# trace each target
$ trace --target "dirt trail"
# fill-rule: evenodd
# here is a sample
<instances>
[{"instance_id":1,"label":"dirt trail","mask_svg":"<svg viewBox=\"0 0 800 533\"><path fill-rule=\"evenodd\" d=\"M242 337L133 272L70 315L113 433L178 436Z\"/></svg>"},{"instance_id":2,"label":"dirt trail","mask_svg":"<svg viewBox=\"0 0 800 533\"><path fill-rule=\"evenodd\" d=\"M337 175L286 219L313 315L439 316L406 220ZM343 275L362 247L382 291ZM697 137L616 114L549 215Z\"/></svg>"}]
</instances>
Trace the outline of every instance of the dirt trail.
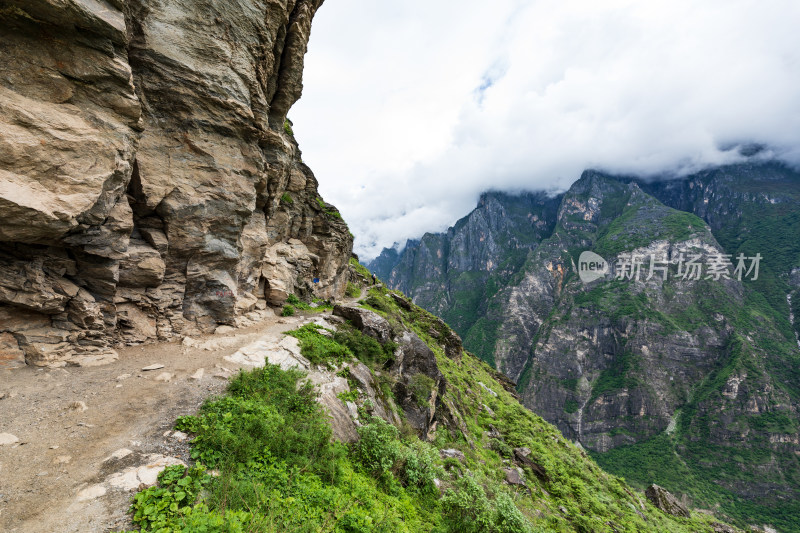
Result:
<instances>
[{"instance_id":1,"label":"dirt trail","mask_svg":"<svg viewBox=\"0 0 800 533\"><path fill-rule=\"evenodd\" d=\"M98 498L93 492L111 475L128 467L141 465L153 460L152 454L161 454L185 460L189 445L180 436L169 435L177 416L194 413L205 398L223 391L229 377L239 366L222 359L266 334L276 336L305 322L305 316L287 318L268 318L262 323L222 335L211 335L195 339L200 342L208 341L205 349L172 342L120 349L120 361L107 366L88 368L37 369L32 367L0 372L0 434L8 433L18 437L19 443L0 446L0 531L26 533L106 532L130 527L126 513L132 492L106 485L106 493ZM126 457L107 459L121 448L131 451ZM145 366L163 364L164 369L141 371ZM205 371L201 380L191 378L201 367ZM166 378L165 373L173 374L169 382L157 380Z\"/></svg>"}]
</instances>

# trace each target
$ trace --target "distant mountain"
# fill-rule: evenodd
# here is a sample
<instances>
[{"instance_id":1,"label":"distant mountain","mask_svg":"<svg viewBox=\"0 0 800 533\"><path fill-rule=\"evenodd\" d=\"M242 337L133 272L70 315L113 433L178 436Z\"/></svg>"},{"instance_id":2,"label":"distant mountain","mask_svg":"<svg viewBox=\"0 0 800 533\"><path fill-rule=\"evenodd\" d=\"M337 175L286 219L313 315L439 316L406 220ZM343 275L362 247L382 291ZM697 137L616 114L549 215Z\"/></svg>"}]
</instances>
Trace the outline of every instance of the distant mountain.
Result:
<instances>
[{"instance_id":1,"label":"distant mountain","mask_svg":"<svg viewBox=\"0 0 800 533\"><path fill-rule=\"evenodd\" d=\"M515 381L524 404L557 426L568 437L588 448L602 465L636 483L655 482L690 496L697 505L720 506L734 516L757 518L787 531L800 531L800 361L799 326L792 318L800 315L800 173L774 162L720 167L680 179L651 182L588 171L565 193L554 198L539 193L516 196L492 192L483 195L476 209L443 234L427 234L418 241L410 241L402 251L388 250L369 265L389 286L406 292L420 305L445 318L464 338L465 346ZM584 284L578 272L580 254L588 249L613 263L606 277ZM688 260L697 255L701 277L686 276ZM640 260L639 278L623 260ZM758 253L761 257L756 281L754 263ZM734 274L741 253L744 270ZM712 263L726 260L732 264L714 267Z\"/></svg>"}]
</instances>

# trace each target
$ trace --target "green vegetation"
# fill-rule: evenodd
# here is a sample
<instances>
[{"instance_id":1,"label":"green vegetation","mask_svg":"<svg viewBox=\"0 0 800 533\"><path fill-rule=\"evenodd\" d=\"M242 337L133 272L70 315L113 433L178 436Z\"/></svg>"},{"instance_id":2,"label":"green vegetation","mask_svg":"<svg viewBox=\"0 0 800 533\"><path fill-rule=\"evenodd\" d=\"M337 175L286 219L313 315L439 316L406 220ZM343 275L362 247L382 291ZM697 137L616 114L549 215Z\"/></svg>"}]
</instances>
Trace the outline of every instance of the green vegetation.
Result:
<instances>
[{"instance_id":1,"label":"green vegetation","mask_svg":"<svg viewBox=\"0 0 800 533\"><path fill-rule=\"evenodd\" d=\"M293 128L292 130L292 125L288 118L284 121L283 127L286 134L292 137L294 137Z\"/></svg>"},{"instance_id":2,"label":"green vegetation","mask_svg":"<svg viewBox=\"0 0 800 533\"><path fill-rule=\"evenodd\" d=\"M346 286L345 295L350 298L357 298L361 296L361 289L358 285L348 282Z\"/></svg>"},{"instance_id":3,"label":"green vegetation","mask_svg":"<svg viewBox=\"0 0 800 533\"><path fill-rule=\"evenodd\" d=\"M590 402L603 394L624 389L633 389L638 385L638 381L630 375L634 361L634 357L631 352L625 351L614 358L610 366L602 371L597 379L593 383Z\"/></svg>"},{"instance_id":4,"label":"green vegetation","mask_svg":"<svg viewBox=\"0 0 800 533\"><path fill-rule=\"evenodd\" d=\"M371 280L371 274L368 269L361 264L355 257L351 257L349 264L355 269L356 273L362 277L364 281Z\"/></svg>"},{"instance_id":5,"label":"green vegetation","mask_svg":"<svg viewBox=\"0 0 800 533\"><path fill-rule=\"evenodd\" d=\"M372 368L381 368L394 361L394 352L396 348L395 344L391 342L381 344L373 338L364 334L358 330L350 326L342 326L336 332L333 338L338 344L347 348L356 358Z\"/></svg>"},{"instance_id":6,"label":"green vegetation","mask_svg":"<svg viewBox=\"0 0 800 533\"><path fill-rule=\"evenodd\" d=\"M280 199L282 203L286 205L291 206L294 204L294 200L289 192L284 192Z\"/></svg>"},{"instance_id":7,"label":"green vegetation","mask_svg":"<svg viewBox=\"0 0 800 533\"><path fill-rule=\"evenodd\" d=\"M415 374L411 380L409 386L413 397L419 407L424 408L429 405L431 395L435 385L435 381L431 378L423 374Z\"/></svg>"},{"instance_id":8,"label":"green vegetation","mask_svg":"<svg viewBox=\"0 0 800 533\"><path fill-rule=\"evenodd\" d=\"M281 316L287 317L289 316L293 316L295 313L295 307L289 304L285 304L282 309Z\"/></svg>"},{"instance_id":9,"label":"green vegetation","mask_svg":"<svg viewBox=\"0 0 800 533\"><path fill-rule=\"evenodd\" d=\"M341 345L332 338L333 334L330 330L326 330L320 326L315 324L308 324L296 330L290 331L288 334L295 337L300 341L301 351L302 355L311 362L315 364L323 364L340 363L352 359L353 355L351 351L345 346ZM327 335L320 333L320 331L325 331Z\"/></svg>"},{"instance_id":10,"label":"green vegetation","mask_svg":"<svg viewBox=\"0 0 800 533\"><path fill-rule=\"evenodd\" d=\"M228 532L262 531L267 532L369 532L373 531L453 533L474 532L506 533L648 531L710 532L712 518L700 514L684 520L665 515L632 493L621 479L608 475L549 424L523 407L494 378L491 368L466 352L459 361L448 358L435 338L445 338L449 327L419 307L400 308L385 289L370 289L367 302L395 326L413 330L433 351L447 386L435 405L442 422L429 444L383 420L362 413L358 442L348 445L333 441L327 415L317 402L315 389L298 370L285 371L274 365L239 374L231 383L225 396L207 401L197 415L179 418L176 428L193 434L191 456L198 463L191 468L171 467L160 476L159 485L137 494L131 508L135 524L144 532L201 531ZM318 363L342 367L336 372L354 385L345 363L354 357L367 360L376 369L393 351L347 326L334 333L312 324L289 333L299 339L304 356ZM503 459L513 456L512 448L525 446L531 451L530 458L541 467L537 473L526 467L523 474L528 488L515 488L504 483ZM431 396L434 380L411 377L414 400ZM464 458L441 460L439 449L460 449ZM344 396L349 401L363 401L357 393ZM501 437L488 439L489 430L498 432Z\"/></svg>"},{"instance_id":11,"label":"green vegetation","mask_svg":"<svg viewBox=\"0 0 800 533\"><path fill-rule=\"evenodd\" d=\"M322 212L331 217L336 218L341 220L342 217L338 210L331 205L326 203L321 197L317 197L316 200L318 205L322 211Z\"/></svg>"}]
</instances>

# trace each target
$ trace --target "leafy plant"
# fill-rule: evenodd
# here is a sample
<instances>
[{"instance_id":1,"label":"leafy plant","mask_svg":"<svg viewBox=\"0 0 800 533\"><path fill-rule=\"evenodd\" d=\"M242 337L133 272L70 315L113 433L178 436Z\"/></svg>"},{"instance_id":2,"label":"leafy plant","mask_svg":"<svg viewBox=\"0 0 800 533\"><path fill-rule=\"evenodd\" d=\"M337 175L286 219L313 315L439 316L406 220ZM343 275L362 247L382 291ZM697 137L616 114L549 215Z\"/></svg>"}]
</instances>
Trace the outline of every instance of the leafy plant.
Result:
<instances>
[{"instance_id":1,"label":"leafy plant","mask_svg":"<svg viewBox=\"0 0 800 533\"><path fill-rule=\"evenodd\" d=\"M285 304L282 310L281 316L287 317L296 315L295 314L295 307L289 304Z\"/></svg>"},{"instance_id":2,"label":"leafy plant","mask_svg":"<svg viewBox=\"0 0 800 533\"><path fill-rule=\"evenodd\" d=\"M420 373L413 375L409 383L409 388L415 401L420 408L424 408L429 406L430 397L435 386L435 381L427 375Z\"/></svg>"},{"instance_id":3,"label":"leafy plant","mask_svg":"<svg viewBox=\"0 0 800 533\"><path fill-rule=\"evenodd\" d=\"M348 282L346 286L345 295L351 298L358 298L361 294L361 289L358 285Z\"/></svg>"},{"instance_id":4,"label":"leafy plant","mask_svg":"<svg viewBox=\"0 0 800 533\"><path fill-rule=\"evenodd\" d=\"M288 334L300 339L301 350L301 354L314 364L343 362L352 358L353 354L347 347L341 344L329 336L320 333L323 328L315 324L308 324L298 329L288 332Z\"/></svg>"}]
</instances>

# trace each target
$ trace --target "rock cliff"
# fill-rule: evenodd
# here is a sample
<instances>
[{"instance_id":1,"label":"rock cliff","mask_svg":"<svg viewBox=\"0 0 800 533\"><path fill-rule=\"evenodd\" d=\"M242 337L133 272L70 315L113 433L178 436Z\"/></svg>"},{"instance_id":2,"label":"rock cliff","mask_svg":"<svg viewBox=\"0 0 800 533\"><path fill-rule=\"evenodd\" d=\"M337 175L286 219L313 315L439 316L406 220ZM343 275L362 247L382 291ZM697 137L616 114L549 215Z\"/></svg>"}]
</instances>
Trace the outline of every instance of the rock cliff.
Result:
<instances>
[{"instance_id":1,"label":"rock cliff","mask_svg":"<svg viewBox=\"0 0 800 533\"><path fill-rule=\"evenodd\" d=\"M420 303L445 316L464 337L464 345L516 381L523 403L593 452L601 465L645 486L653 481L707 503L742 509L755 503L753 515L777 524L798 510L790 504L800 492L797 430L800 420L797 326L797 282L793 274L800 266L800 174L773 162L712 169L681 180L653 183L588 171L565 193L554 199L558 210L541 213L529 206L530 218L546 216L541 232L522 217L504 216L523 233L517 241L484 233L471 254L476 261L485 253L510 254L523 249L522 258L490 270L466 261L450 261L455 234L480 230L486 200L446 234L427 235L399 253L390 250L371 266L377 268L390 286L406 290ZM758 280L712 279L703 271L702 279L680 278L678 259L698 255L705 269L708 258L730 255L732 271L739 253L749 256L762 255ZM609 261L631 253L643 258L639 273L619 280L616 266L606 277L585 284L578 275L579 255L591 249ZM667 260L666 271L652 271L650 256ZM708 499L710 490L722 490L727 501ZM510 205L502 196L493 195L502 205Z\"/></svg>"},{"instance_id":2,"label":"rock cliff","mask_svg":"<svg viewBox=\"0 0 800 533\"><path fill-rule=\"evenodd\" d=\"M165 3L154 0L1 0L0 5L0 179L0 366L94 364L115 358L114 344L168 339L229 324L252 311L280 303L291 293L331 298L343 293L353 238L336 210L318 197L316 176L303 162L286 113L301 94L303 61L312 19L323 0L239 1L178 0Z\"/></svg>"}]
</instances>

